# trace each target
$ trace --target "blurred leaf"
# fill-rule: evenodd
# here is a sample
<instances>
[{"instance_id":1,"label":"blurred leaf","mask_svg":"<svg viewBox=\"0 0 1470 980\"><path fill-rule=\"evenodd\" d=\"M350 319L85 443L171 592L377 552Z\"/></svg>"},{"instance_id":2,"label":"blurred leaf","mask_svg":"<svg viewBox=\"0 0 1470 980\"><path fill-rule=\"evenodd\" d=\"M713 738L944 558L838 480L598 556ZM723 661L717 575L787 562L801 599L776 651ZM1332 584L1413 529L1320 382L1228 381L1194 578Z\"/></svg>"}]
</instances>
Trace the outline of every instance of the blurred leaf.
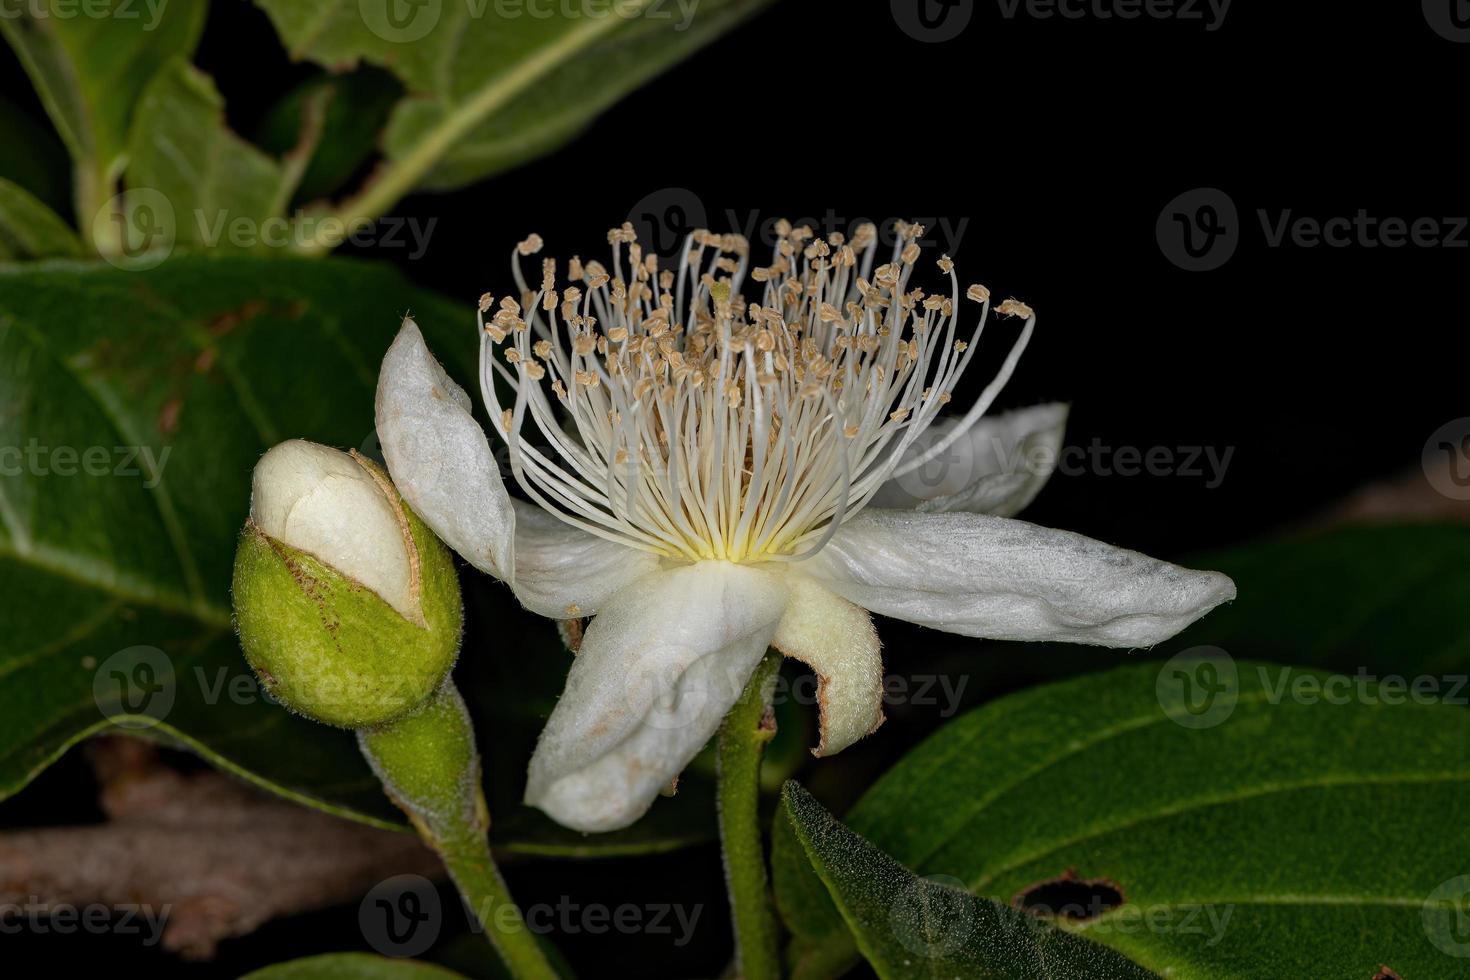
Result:
<instances>
[{"instance_id":1,"label":"blurred leaf","mask_svg":"<svg viewBox=\"0 0 1470 980\"><path fill-rule=\"evenodd\" d=\"M1426 904L1469 871L1470 843L1470 713L1440 704L1384 703L1375 687L1344 702L1293 697L1281 679L1324 675L1263 664L1221 662L1220 682L1233 670L1237 693L1208 693L1203 716L1189 713L1189 692L1175 674L1146 663L1029 690L965 715L924 742L871 788L845 818L848 826L918 874L951 876L979 896L1007 903L1041 883L1052 882L1050 902L1069 895L1084 905L1116 888L1127 904L1064 924L1165 976L1187 977L1372 976L1382 963L1404 976L1444 976L1453 963ZM810 907L814 892L786 829L777 820L776 884L793 933L801 976L833 976L856 959L852 939Z\"/></svg>"},{"instance_id":2,"label":"blurred leaf","mask_svg":"<svg viewBox=\"0 0 1470 980\"><path fill-rule=\"evenodd\" d=\"M302 129L303 112L314 98L325 96L325 118L321 138L309 160L293 200L299 205L326 198L341 190L372 158L392 108L402 94L403 88L389 73L369 68L342 75L319 74L298 86L271 109L256 136L263 150L281 156L297 147Z\"/></svg>"},{"instance_id":3,"label":"blurred leaf","mask_svg":"<svg viewBox=\"0 0 1470 980\"><path fill-rule=\"evenodd\" d=\"M975 895L946 882L920 878L834 818L800 785L791 781L783 791L783 816L790 822L808 860L852 930L865 958L882 978L997 978L1003 980L1085 977L1112 980L1147 980L1155 975L1106 948L1053 927L1026 913Z\"/></svg>"},{"instance_id":4,"label":"blurred leaf","mask_svg":"<svg viewBox=\"0 0 1470 980\"><path fill-rule=\"evenodd\" d=\"M82 246L75 234L58 215L22 188L6 179L0 177L0 260L11 260L62 256L72 257L82 255Z\"/></svg>"},{"instance_id":5,"label":"blurred leaf","mask_svg":"<svg viewBox=\"0 0 1470 980\"><path fill-rule=\"evenodd\" d=\"M380 175L383 187L365 189L363 199L382 206L363 209L375 215L413 188L448 189L470 183L551 150L567 140L618 99L766 4L771 0L707 0L686 6L663 0L642 0L582 17L499 16L490 0L461 4L433 0L410 7L383 0L255 0L271 18L292 55L335 69L365 61L390 69L413 93L396 108L383 145L393 173ZM406 20L389 14L411 12Z\"/></svg>"},{"instance_id":6,"label":"blurred leaf","mask_svg":"<svg viewBox=\"0 0 1470 980\"><path fill-rule=\"evenodd\" d=\"M40 0L22 5L0 20L0 30L19 56L75 165L79 227L87 228L97 209L111 196L125 159L131 119L146 86L172 58L190 56L198 40L207 10L207 0L178 0L153 6L130 0L96 0L86 8L106 10L105 16L89 15L70 0Z\"/></svg>"},{"instance_id":7,"label":"blurred leaf","mask_svg":"<svg viewBox=\"0 0 1470 980\"><path fill-rule=\"evenodd\" d=\"M285 796L355 819L394 826L403 824L358 753L353 734L308 722L263 699L231 632L228 590L236 538L247 514L252 467L264 449L290 436L374 452L373 401L379 360L409 308L450 372L473 378L477 351L466 330L473 310L416 288L390 267L357 262L194 256L175 258L148 272L127 272L102 264L48 262L0 269L0 594L0 799L15 792L75 742L114 723L143 734L176 739L216 764ZM497 848L536 854L585 855L663 850L706 837L712 811L696 786L657 806L648 820L622 834L574 835L518 804L530 748L562 685L569 656L556 645L554 626L519 609L505 588L470 571L464 574L471 620L459 675L486 751Z\"/></svg>"},{"instance_id":8,"label":"blurred leaf","mask_svg":"<svg viewBox=\"0 0 1470 980\"><path fill-rule=\"evenodd\" d=\"M1406 525L1350 526L1257 543L1195 557L1195 567L1218 569L1235 578L1240 598L1214 611L1170 643L1177 648L1200 644L1217 645L1238 656L1347 669L1360 667L1379 675L1432 674L1470 669L1470 625L1461 613L1470 590L1470 525Z\"/></svg>"},{"instance_id":9,"label":"blurred leaf","mask_svg":"<svg viewBox=\"0 0 1470 980\"><path fill-rule=\"evenodd\" d=\"M267 245L265 219L283 214L294 185L279 163L231 132L224 123L224 103L208 76L180 59L164 68L144 93L135 116L130 147L131 159L126 176L130 194L142 188L157 192L166 200L174 216L177 245L252 248ZM231 232L236 225L245 231L238 239ZM282 222L280 232L284 236L288 227Z\"/></svg>"},{"instance_id":10,"label":"blurred leaf","mask_svg":"<svg viewBox=\"0 0 1470 980\"><path fill-rule=\"evenodd\" d=\"M53 131L4 97L0 95L0 141L14 150L0 156L0 179L8 180L27 192L58 215L69 213L71 207L69 169L66 151Z\"/></svg>"},{"instance_id":11,"label":"blurred leaf","mask_svg":"<svg viewBox=\"0 0 1470 980\"><path fill-rule=\"evenodd\" d=\"M250 973L240 980L451 980L462 975L437 966L400 959L394 959L362 953L341 953L315 956L273 965Z\"/></svg>"}]
</instances>

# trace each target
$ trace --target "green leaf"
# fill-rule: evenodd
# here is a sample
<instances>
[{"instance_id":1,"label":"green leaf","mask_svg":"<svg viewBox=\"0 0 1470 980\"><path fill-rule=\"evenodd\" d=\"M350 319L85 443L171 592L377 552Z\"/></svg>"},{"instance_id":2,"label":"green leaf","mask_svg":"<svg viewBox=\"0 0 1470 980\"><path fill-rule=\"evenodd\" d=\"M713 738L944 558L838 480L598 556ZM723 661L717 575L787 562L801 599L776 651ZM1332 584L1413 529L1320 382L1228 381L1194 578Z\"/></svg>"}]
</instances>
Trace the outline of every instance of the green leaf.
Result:
<instances>
[{"instance_id":1,"label":"green leaf","mask_svg":"<svg viewBox=\"0 0 1470 980\"><path fill-rule=\"evenodd\" d=\"M179 0L151 6L131 0L96 0L83 10L70 0L41 0L17 6L13 16L0 17L0 30L17 53L72 158L76 172L77 221L84 229L112 193L125 160L132 115L146 87L164 66L175 57L189 57L198 41L207 9L207 0Z\"/></svg>"},{"instance_id":2,"label":"green leaf","mask_svg":"<svg viewBox=\"0 0 1470 980\"><path fill-rule=\"evenodd\" d=\"M374 452L373 402L378 364L406 311L411 310L446 368L463 380L476 374L472 308L413 287L394 269L364 262L177 256L148 272L127 272L101 263L49 262L0 269L0 492L0 732L0 799L17 791L73 743L111 724L174 740L271 791L356 819L398 828L403 821L363 762L352 734L307 722L264 700L230 630L229 588L236 540L247 514L252 469L263 450L289 436ZM562 685L570 656L558 644L553 624L520 610L507 589L468 569L462 575L472 625L457 678L471 705L486 758L498 848L537 854L638 853L707 838L713 812L695 785L657 806L650 821L624 833L589 837L565 831L519 804L530 748Z\"/></svg>"},{"instance_id":3,"label":"green leaf","mask_svg":"<svg viewBox=\"0 0 1470 980\"><path fill-rule=\"evenodd\" d=\"M1376 675L1433 674L1464 670L1470 662L1470 626L1461 614L1466 595L1470 595L1470 525L1351 526L1248 545L1195 557L1193 567L1218 569L1235 578L1240 598L1214 611L1170 643L1173 648L1206 643L1222 647L1234 655L1343 668L1362 667Z\"/></svg>"},{"instance_id":4,"label":"green leaf","mask_svg":"<svg viewBox=\"0 0 1470 980\"><path fill-rule=\"evenodd\" d=\"M81 244L74 233L58 215L15 183L0 177L0 260L10 260L64 256L73 257L83 254Z\"/></svg>"},{"instance_id":5,"label":"green leaf","mask_svg":"<svg viewBox=\"0 0 1470 980\"><path fill-rule=\"evenodd\" d=\"M1195 704L1209 710L1192 715L1178 667L1193 683L1212 679L1195 664L1142 664L1025 691L965 715L920 745L867 792L845 819L850 828L921 875L950 875L976 894L1005 904L1049 881L1052 895L1070 895L1100 914L1062 924L1163 975L1185 978L1312 976L1370 977L1383 964L1405 976L1444 976L1455 967L1449 921L1434 920L1435 902L1470 891L1465 855L1470 852L1470 713L1442 704L1386 703L1374 686L1345 700L1293 696L1295 677L1324 678L1313 671L1223 660L1216 663L1221 683L1234 671L1235 694L1220 690ZM811 909L787 922L802 940L793 952L809 964L850 964L856 956L850 939ZM781 908L788 910L812 895L789 841L776 852ZM1110 911L1105 889L1117 889L1127 903ZM813 967L803 976L836 975Z\"/></svg>"},{"instance_id":6,"label":"green leaf","mask_svg":"<svg viewBox=\"0 0 1470 980\"><path fill-rule=\"evenodd\" d=\"M920 878L834 818L800 785L791 781L783 791L782 814L790 822L808 860L848 924L865 958L882 978L998 978L1002 980L1085 977L1113 980L1146 980L1155 976L1113 951L1043 923L1033 915L975 895L944 880Z\"/></svg>"},{"instance_id":7,"label":"green leaf","mask_svg":"<svg viewBox=\"0 0 1470 980\"><path fill-rule=\"evenodd\" d=\"M131 161L126 176L130 196L142 192L159 195L172 216L175 243L188 247L260 248L269 244L267 218L282 214L295 186L279 163L231 132L225 124L223 102L209 77L180 59L164 67L143 95L136 114L130 145ZM288 229L283 221L278 228L284 237ZM290 242L287 236L278 245Z\"/></svg>"},{"instance_id":8,"label":"green leaf","mask_svg":"<svg viewBox=\"0 0 1470 980\"><path fill-rule=\"evenodd\" d=\"M402 85L386 72L370 68L342 75L321 74L305 81L273 107L262 124L256 138L263 149L280 157L298 147L305 117L310 113L312 100L325 96L325 115L321 137L305 168L293 202L300 204L325 198L341 190L372 158L392 108L404 91Z\"/></svg>"},{"instance_id":9,"label":"green leaf","mask_svg":"<svg viewBox=\"0 0 1470 980\"><path fill-rule=\"evenodd\" d=\"M392 71L411 91L395 110L382 147L390 164L344 209L354 216L376 217L414 188L445 189L469 184L564 143L612 103L771 0L707 0L686 6L661 0L636 0L579 17L500 16L490 0L468 4L433 1L413 6L407 21L388 16L410 10L379 0L258 0L292 54L333 69L366 61Z\"/></svg>"},{"instance_id":10,"label":"green leaf","mask_svg":"<svg viewBox=\"0 0 1470 980\"><path fill-rule=\"evenodd\" d=\"M270 966L250 973L240 980L450 980L462 975L437 966L401 959L394 959L362 953L342 953L315 956Z\"/></svg>"}]
</instances>

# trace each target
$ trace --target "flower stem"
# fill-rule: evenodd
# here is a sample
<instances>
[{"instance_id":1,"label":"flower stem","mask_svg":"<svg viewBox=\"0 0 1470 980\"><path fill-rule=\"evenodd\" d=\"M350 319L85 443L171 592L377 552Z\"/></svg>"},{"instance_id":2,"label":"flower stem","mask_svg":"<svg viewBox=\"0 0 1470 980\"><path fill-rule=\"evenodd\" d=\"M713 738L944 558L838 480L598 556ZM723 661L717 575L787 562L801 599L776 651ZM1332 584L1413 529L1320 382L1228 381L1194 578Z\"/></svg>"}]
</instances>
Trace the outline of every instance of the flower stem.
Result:
<instances>
[{"instance_id":1,"label":"flower stem","mask_svg":"<svg viewBox=\"0 0 1470 980\"><path fill-rule=\"evenodd\" d=\"M781 656L769 650L723 723L718 738L718 817L735 935L737 975L745 980L778 980L780 973L776 925L769 888L759 810L760 793L759 776L764 747L776 733L770 710L772 693Z\"/></svg>"},{"instance_id":2,"label":"flower stem","mask_svg":"<svg viewBox=\"0 0 1470 980\"><path fill-rule=\"evenodd\" d=\"M486 833L489 821L480 780L480 763L471 722L463 701L451 680L447 682L418 712L389 724L357 732L360 748L396 805L403 809L423 839L439 854L460 892L484 928L488 939L517 980L553 980L557 975L534 935L529 931L493 861Z\"/></svg>"}]
</instances>

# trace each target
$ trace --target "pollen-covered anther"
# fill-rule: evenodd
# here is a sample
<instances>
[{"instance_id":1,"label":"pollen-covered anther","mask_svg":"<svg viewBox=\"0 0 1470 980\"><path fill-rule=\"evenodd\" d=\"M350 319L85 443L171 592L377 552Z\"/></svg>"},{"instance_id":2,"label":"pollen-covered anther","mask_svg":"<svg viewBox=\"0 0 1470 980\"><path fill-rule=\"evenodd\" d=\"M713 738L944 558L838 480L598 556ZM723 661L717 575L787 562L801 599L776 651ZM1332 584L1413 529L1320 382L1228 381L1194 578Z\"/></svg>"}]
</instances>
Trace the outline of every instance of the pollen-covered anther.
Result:
<instances>
[{"instance_id":1,"label":"pollen-covered anther","mask_svg":"<svg viewBox=\"0 0 1470 980\"><path fill-rule=\"evenodd\" d=\"M1028 318L1034 316L1033 310L1026 304L1013 298L1009 298L995 308L998 315Z\"/></svg>"},{"instance_id":2,"label":"pollen-covered anther","mask_svg":"<svg viewBox=\"0 0 1470 980\"><path fill-rule=\"evenodd\" d=\"M639 248L631 224L610 230L611 263L569 261L567 285L556 282L554 262L541 261L539 289L530 289L518 261L529 252L518 245L512 262L520 302L504 298L485 333L517 334L500 359L491 343L482 359L481 392L498 412L497 383L515 390L515 408L501 413L513 474L532 500L568 524L635 549L688 560L787 561L811 555L875 494L935 418L964 370L985 317L961 331L956 312L960 289L948 256L938 261L948 286L928 293L913 282L923 228L902 223L887 262L874 264L880 240L872 224L861 225L849 239L778 221L774 254L767 265L752 264L746 239L701 230L689 236L675 273ZM508 428L529 423L540 432L534 443ZM746 278L757 284L758 295L741 295ZM554 403L538 384L547 377Z\"/></svg>"}]
</instances>

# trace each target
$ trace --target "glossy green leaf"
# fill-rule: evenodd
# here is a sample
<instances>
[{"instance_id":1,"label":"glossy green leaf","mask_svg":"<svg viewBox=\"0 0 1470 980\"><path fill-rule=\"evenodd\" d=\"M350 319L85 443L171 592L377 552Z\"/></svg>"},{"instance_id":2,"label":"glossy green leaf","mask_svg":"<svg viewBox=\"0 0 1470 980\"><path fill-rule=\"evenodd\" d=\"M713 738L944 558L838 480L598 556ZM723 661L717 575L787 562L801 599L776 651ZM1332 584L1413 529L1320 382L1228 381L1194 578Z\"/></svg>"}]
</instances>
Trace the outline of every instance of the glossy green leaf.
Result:
<instances>
[{"instance_id":1,"label":"glossy green leaf","mask_svg":"<svg viewBox=\"0 0 1470 980\"><path fill-rule=\"evenodd\" d=\"M175 60L163 69L144 93L136 113L130 147L131 159L126 176L129 194L152 193L162 200L160 208L172 214L173 243L184 247L263 248L273 243L266 219L283 213L294 187L292 176L280 164L230 131L224 121L224 103L208 76L181 60ZM289 244L288 226L281 220L276 227L278 248Z\"/></svg>"},{"instance_id":2,"label":"glossy green leaf","mask_svg":"<svg viewBox=\"0 0 1470 980\"><path fill-rule=\"evenodd\" d=\"M529 6L439 2L399 6L380 0L259 0L292 54L331 68L366 61L394 72L412 92L396 109L383 146L392 166L363 197L388 205L412 188L451 188L472 182L543 153L566 141L616 100L769 2L765 0L703 0L693 3L640 0L597 8L583 16L533 16Z\"/></svg>"},{"instance_id":3,"label":"glossy green leaf","mask_svg":"<svg viewBox=\"0 0 1470 980\"><path fill-rule=\"evenodd\" d=\"M207 0L179 0L151 5L129 0L102 0L82 6L67 0L39 0L20 5L0 20L0 30L20 58L75 165L78 225L87 229L98 208L112 195L126 157L131 121L142 94L157 73L176 57L189 57L198 41L207 9Z\"/></svg>"},{"instance_id":4,"label":"glossy green leaf","mask_svg":"<svg viewBox=\"0 0 1470 980\"><path fill-rule=\"evenodd\" d=\"M304 121L308 121L314 100L323 99L324 116L321 135L306 164L294 198L297 204L310 203L337 193L372 159L392 108L404 91L402 85L387 72L366 68L343 75L322 73L299 85L271 109L257 134L257 141L264 150L279 156L298 150Z\"/></svg>"},{"instance_id":5,"label":"glossy green leaf","mask_svg":"<svg viewBox=\"0 0 1470 980\"><path fill-rule=\"evenodd\" d=\"M791 782L782 793L782 815L790 823L808 861L841 913L865 958L882 978L993 978L999 980L1088 977L1094 980L1146 980L1155 976L1114 951L1044 923L1037 917L974 894L947 880L917 876L837 820L797 783Z\"/></svg>"},{"instance_id":6,"label":"glossy green leaf","mask_svg":"<svg viewBox=\"0 0 1470 980\"><path fill-rule=\"evenodd\" d=\"M413 287L391 268L358 262L180 256L144 273L99 264L48 262L0 269L0 477L0 756L0 798L14 793L76 741L109 725L179 741L219 765L286 796L354 818L396 827L403 823L359 755L353 735L299 719L263 699L231 632L228 590L237 535L247 515L252 467L266 447L291 436L374 452L373 404L377 367L406 310L411 310L446 367L463 379L474 375L473 309ZM577 856L662 850L707 837L713 811L697 784L658 805L649 820L621 834L585 836L563 830L518 803L531 746L563 683L570 655L560 648L553 624L521 610L505 588L468 569L463 572L470 626L457 678L476 716L495 817L494 842L508 851Z\"/></svg>"},{"instance_id":7,"label":"glossy green leaf","mask_svg":"<svg viewBox=\"0 0 1470 980\"><path fill-rule=\"evenodd\" d=\"M1470 713L1441 703L1421 704L1369 684L1361 694L1316 688L1328 674L1222 658L1206 669L1197 661L1142 664L1028 690L963 716L920 745L871 789L844 819L849 827L920 875L948 875L979 896L1008 904L1044 882L1077 900L1089 914L1063 924L1162 975L1184 978L1312 976L1370 977L1383 964L1405 977L1458 975L1468 951L1450 907L1470 890L1470 754ZM857 957L849 932L832 928L832 916L807 907L787 921L801 940L793 949L801 976L830 976ZM778 823L777 885L787 912L813 899L789 831ZM1115 889L1127 903L1113 908L1107 890Z\"/></svg>"},{"instance_id":8,"label":"glossy green leaf","mask_svg":"<svg viewBox=\"0 0 1470 980\"><path fill-rule=\"evenodd\" d=\"M462 975L434 965L401 959L394 959L362 953L342 953L315 956L273 965L246 975L240 980L451 980Z\"/></svg>"},{"instance_id":9,"label":"glossy green leaf","mask_svg":"<svg viewBox=\"0 0 1470 980\"><path fill-rule=\"evenodd\" d=\"M53 257L74 257L82 254L82 246L75 234L57 214L18 185L0 177L0 260L11 260Z\"/></svg>"}]
</instances>

